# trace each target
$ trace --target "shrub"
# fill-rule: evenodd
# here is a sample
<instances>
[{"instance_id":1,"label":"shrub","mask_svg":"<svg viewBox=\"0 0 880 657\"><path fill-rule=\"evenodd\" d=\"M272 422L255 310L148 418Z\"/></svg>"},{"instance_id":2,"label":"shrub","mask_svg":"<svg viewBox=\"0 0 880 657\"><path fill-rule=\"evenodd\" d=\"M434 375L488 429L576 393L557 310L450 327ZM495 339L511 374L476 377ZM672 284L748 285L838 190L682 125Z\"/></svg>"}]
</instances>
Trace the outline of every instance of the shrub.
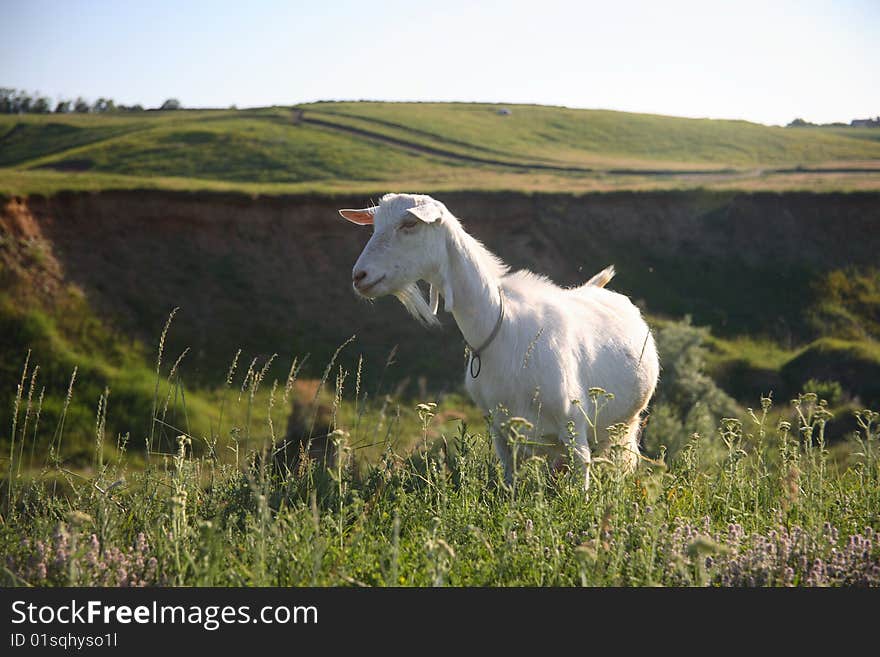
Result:
<instances>
[{"instance_id":1,"label":"shrub","mask_svg":"<svg viewBox=\"0 0 880 657\"><path fill-rule=\"evenodd\" d=\"M828 338L823 338L813 342L809 346L783 366L781 373L786 382L795 389L803 381L811 379L829 381L837 381L846 392L853 396L858 396L867 406L876 405L880 399L880 345L872 340L851 341Z\"/></svg>"},{"instance_id":2,"label":"shrub","mask_svg":"<svg viewBox=\"0 0 880 657\"><path fill-rule=\"evenodd\" d=\"M809 379L803 386L802 393L813 393L817 395L819 399L823 399L827 401L830 406L835 406L841 403L844 399L844 392L840 383L836 381L821 381L814 379Z\"/></svg>"},{"instance_id":3,"label":"shrub","mask_svg":"<svg viewBox=\"0 0 880 657\"><path fill-rule=\"evenodd\" d=\"M706 351L704 344L709 330L691 325L690 318L682 321L668 324L656 331L655 335L661 363L661 375L657 391L654 398L650 420L645 431L643 447L648 454L657 455L664 444L670 456L674 456L688 437L694 433L710 436L720 417L735 415L738 409L735 401L716 384L706 373Z\"/></svg>"},{"instance_id":4,"label":"shrub","mask_svg":"<svg viewBox=\"0 0 880 657\"><path fill-rule=\"evenodd\" d=\"M818 336L830 336L849 339L867 339L880 340L880 269L876 268L861 269L853 267L843 270L833 270L813 284L813 292L817 300L807 311L807 320Z\"/></svg>"}]
</instances>

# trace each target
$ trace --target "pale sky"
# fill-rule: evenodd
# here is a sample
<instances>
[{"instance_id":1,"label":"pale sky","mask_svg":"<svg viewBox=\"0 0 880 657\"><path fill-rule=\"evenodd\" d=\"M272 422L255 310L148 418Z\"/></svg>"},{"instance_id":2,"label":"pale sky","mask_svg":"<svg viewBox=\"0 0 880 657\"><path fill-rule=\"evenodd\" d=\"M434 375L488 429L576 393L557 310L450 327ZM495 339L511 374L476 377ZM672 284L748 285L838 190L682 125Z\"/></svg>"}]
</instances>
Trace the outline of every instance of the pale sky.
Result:
<instances>
[{"instance_id":1,"label":"pale sky","mask_svg":"<svg viewBox=\"0 0 880 657\"><path fill-rule=\"evenodd\" d=\"M117 103L155 106L174 96L187 107L248 107L336 99L471 101L546 104L687 116L740 119L783 125L796 117L819 123L880 115L880 0L728 2L667 0L662 2L469 0L363 2L322 0L308 2L267 0L196 2L161 0L0 0L0 85L38 91L50 97L112 97Z\"/></svg>"}]
</instances>

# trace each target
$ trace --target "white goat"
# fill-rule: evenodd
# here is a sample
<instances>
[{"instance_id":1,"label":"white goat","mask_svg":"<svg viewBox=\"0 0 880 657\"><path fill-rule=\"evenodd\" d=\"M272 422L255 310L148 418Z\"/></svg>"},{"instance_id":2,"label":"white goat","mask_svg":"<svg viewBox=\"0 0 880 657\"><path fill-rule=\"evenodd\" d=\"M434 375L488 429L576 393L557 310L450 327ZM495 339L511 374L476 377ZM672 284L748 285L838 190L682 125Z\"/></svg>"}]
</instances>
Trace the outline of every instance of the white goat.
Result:
<instances>
[{"instance_id":1,"label":"white goat","mask_svg":"<svg viewBox=\"0 0 880 657\"><path fill-rule=\"evenodd\" d=\"M355 210L339 210L344 218L361 225L373 225L374 231L353 269L353 287L358 294L369 299L393 293L415 317L427 324L435 324L440 294L446 311L452 314L472 354L464 379L471 398L492 418L494 446L508 480L512 479L513 455L503 426L513 416L530 420L538 439L524 449L548 455L552 464L571 451L584 469L585 486L589 486L590 440L595 436L601 454L615 441L622 449L624 467L631 470L637 463L640 419L654 391L660 370L654 340L637 307L627 297L603 288L615 273L611 266L580 287L562 289L546 278L528 271L510 272L505 264L465 231L456 217L441 203L425 195L386 194L378 206ZM416 284L420 279L430 283L430 306ZM613 398L603 395L590 394L590 388L601 388L613 394ZM608 432L607 427L623 422L624 430ZM597 427L593 427L597 404L600 408Z\"/></svg>"}]
</instances>

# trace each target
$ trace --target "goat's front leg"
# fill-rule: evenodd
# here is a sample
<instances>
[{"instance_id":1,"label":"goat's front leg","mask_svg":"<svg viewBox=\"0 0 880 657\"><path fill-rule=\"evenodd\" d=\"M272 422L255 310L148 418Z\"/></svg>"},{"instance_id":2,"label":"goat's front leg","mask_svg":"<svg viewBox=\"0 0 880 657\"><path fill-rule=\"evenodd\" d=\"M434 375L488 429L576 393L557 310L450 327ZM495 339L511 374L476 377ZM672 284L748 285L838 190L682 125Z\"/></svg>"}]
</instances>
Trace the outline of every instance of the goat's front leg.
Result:
<instances>
[{"instance_id":1,"label":"goat's front leg","mask_svg":"<svg viewBox=\"0 0 880 657\"><path fill-rule=\"evenodd\" d=\"M500 426L496 424L492 428L492 435L495 452L502 466L505 483L509 486L513 484L513 456L510 444Z\"/></svg>"},{"instance_id":2,"label":"goat's front leg","mask_svg":"<svg viewBox=\"0 0 880 657\"><path fill-rule=\"evenodd\" d=\"M590 430L587 424L586 420L583 416L573 418L573 430L568 430L564 436L560 436L560 440L569 450L573 461L572 466L578 469L584 478L584 491L588 490L590 484L591 452L588 438Z\"/></svg>"}]
</instances>

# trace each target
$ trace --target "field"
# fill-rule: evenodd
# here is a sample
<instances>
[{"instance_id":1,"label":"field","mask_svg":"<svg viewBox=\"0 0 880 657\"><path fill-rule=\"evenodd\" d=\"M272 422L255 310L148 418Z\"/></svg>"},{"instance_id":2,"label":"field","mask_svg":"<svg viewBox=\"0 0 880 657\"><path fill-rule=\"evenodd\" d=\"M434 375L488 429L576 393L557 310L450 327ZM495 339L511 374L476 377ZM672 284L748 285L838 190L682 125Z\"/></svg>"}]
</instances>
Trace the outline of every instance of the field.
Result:
<instances>
[{"instance_id":1,"label":"field","mask_svg":"<svg viewBox=\"0 0 880 657\"><path fill-rule=\"evenodd\" d=\"M552 107L441 103L316 103L288 108L279 107L248 110L196 110L107 115L0 116L0 194L50 193L63 190L133 189L237 190L253 194L286 194L312 191L378 193L392 186L427 191L476 189L481 190L589 191L623 189L790 189L835 190L878 189L880 146L870 129L788 129L733 121L705 120Z\"/></svg>"},{"instance_id":2,"label":"field","mask_svg":"<svg viewBox=\"0 0 880 657\"><path fill-rule=\"evenodd\" d=\"M596 460L588 495L577 472L550 470L544 460L529 456L530 426L513 420L505 428L518 460L513 484L505 485L483 424L459 397L415 404L361 389L361 374L328 365L311 401L303 400L304 440L289 444L277 432L278 408L297 387L295 361L285 382L263 380L267 368L233 363L218 402L221 415L209 434L200 435L181 429L197 411L187 405L176 375L178 364L163 365L159 356L153 412L144 452L135 443L143 432L113 436L105 432L114 397L106 390L98 402L91 464L74 472L67 463L63 413L54 429L41 422L26 364L17 404L26 410L13 430L0 535L4 585L141 585L552 586L602 585L880 586L877 539L880 475L880 414L858 410L857 431L831 451L825 432L833 419L824 400L809 392L778 409L765 397L741 419L725 417L714 431L689 436L651 434L656 454L645 458L635 476L621 476L611 460ZM34 456L34 440L50 435L50 448Z\"/></svg>"},{"instance_id":3,"label":"field","mask_svg":"<svg viewBox=\"0 0 880 657\"><path fill-rule=\"evenodd\" d=\"M122 585L566 586L607 585L880 586L880 271L876 262L880 140L873 129L768 127L755 124L522 105L321 102L293 107L94 115L0 116L0 581L15 586ZM423 331L389 298L366 307L350 294L350 268L368 235L337 220L334 212L394 189L432 193L461 215L469 230L516 267L529 266L568 286L613 262L619 271L612 286L640 304L657 338L663 370L643 437L644 457L635 476L622 477L611 460L594 462L589 494L580 489L578 474L529 456L530 427L518 422L506 428L519 465L513 486L503 482L483 417L461 390L461 339L450 317L440 332Z\"/></svg>"}]
</instances>

